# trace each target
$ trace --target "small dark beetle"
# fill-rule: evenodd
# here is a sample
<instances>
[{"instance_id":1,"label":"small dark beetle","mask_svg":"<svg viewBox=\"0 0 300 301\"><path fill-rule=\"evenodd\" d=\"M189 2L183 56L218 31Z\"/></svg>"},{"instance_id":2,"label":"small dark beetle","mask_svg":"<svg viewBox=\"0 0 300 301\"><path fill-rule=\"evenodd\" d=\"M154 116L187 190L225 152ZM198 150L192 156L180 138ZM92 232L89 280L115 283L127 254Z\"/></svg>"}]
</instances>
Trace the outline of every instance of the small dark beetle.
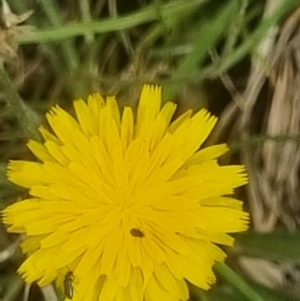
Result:
<instances>
[{"instance_id":1,"label":"small dark beetle","mask_svg":"<svg viewBox=\"0 0 300 301\"><path fill-rule=\"evenodd\" d=\"M130 234L134 237L137 237L142 238L146 235L139 229L137 228L133 228L130 230Z\"/></svg>"},{"instance_id":2,"label":"small dark beetle","mask_svg":"<svg viewBox=\"0 0 300 301\"><path fill-rule=\"evenodd\" d=\"M74 292L73 288L72 283L74 279L74 276L72 271L68 271L66 275L65 274L64 283L64 292L66 296L68 299L72 299L73 297Z\"/></svg>"}]
</instances>

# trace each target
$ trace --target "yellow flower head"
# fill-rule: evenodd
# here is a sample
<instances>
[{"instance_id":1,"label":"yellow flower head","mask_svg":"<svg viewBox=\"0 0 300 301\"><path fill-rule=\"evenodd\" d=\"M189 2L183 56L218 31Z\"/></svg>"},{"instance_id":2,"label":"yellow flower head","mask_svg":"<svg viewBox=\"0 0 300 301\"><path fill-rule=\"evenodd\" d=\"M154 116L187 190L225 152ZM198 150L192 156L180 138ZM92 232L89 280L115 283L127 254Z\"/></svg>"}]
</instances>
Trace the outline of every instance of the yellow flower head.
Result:
<instances>
[{"instance_id":1,"label":"yellow flower head","mask_svg":"<svg viewBox=\"0 0 300 301\"><path fill-rule=\"evenodd\" d=\"M244 166L219 166L217 158L228 150L226 144L199 149L214 127L217 120L204 109L192 116L190 111L172 121L176 105L170 101L161 108L161 87L145 85L142 90L136 117L130 107L125 107L121 115L115 97L102 98L99 94L90 95L87 103L80 99L74 102L77 120L59 107L54 108L46 115L53 134L43 128L39 129L45 140L44 145L30 140L28 146L39 162L17 161L9 162L8 177L12 182L29 189L30 197L5 209L3 213L3 219L10 232L25 233L26 237L22 247L28 257L19 270L27 282L37 281L42 286L68 275L73 277L65 280L65 284L71 285L73 301L115 300L126 301L146 301L159 300L170 301L185 300L189 298L187 281L207 290L216 281L212 269L214 262L224 260L225 254L217 245L232 245L234 240L228 233L247 230L248 215L242 211L242 203L230 196L235 188L247 182Z\"/></svg>"}]
</instances>

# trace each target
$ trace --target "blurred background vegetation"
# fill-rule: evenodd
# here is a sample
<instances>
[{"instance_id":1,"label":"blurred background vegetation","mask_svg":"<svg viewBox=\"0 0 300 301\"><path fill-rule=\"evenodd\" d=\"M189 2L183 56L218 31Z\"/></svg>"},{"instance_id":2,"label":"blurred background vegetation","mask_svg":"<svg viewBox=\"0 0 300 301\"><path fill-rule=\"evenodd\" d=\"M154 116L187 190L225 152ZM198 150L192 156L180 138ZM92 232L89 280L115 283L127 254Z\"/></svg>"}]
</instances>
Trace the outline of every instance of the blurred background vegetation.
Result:
<instances>
[{"instance_id":1,"label":"blurred background vegetation","mask_svg":"<svg viewBox=\"0 0 300 301\"><path fill-rule=\"evenodd\" d=\"M163 85L164 101L172 100L178 103L178 114L190 109L197 110L204 106L219 117L219 123L206 145L227 142L232 150L221 160L227 163L239 162L246 164L251 184L237 192L239 198L245 201L245 207L251 214L251 231L237 235L237 243L233 249L229 250L228 269L215 267L219 282L208 293L191 286L191 299L197 301L287 301L300 300L300 188L299 181L300 153L299 149L300 135L300 0L70 0L7 0L1 2L0 25L0 210L27 193L13 186L6 180L5 173L6 165L9 159L30 159L31 155L26 148L26 141L30 138L38 139L37 126L44 122L44 113L56 103L71 112L73 99L98 91L104 94L116 94L121 107L128 105L135 107L142 84L146 82ZM4 227L0 225L0 301L26 300L58 300L52 287L40 289L35 285L26 286L15 272L23 258L18 248L20 238L6 233Z\"/></svg>"}]
</instances>

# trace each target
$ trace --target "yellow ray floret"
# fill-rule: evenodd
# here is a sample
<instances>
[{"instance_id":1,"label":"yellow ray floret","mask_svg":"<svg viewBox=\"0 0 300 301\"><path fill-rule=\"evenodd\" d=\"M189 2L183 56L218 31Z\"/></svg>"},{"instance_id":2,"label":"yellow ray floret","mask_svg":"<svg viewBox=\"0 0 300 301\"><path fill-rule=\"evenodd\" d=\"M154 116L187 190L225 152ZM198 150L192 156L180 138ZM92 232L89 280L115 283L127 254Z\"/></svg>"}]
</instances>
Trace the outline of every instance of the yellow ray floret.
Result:
<instances>
[{"instance_id":1,"label":"yellow ray floret","mask_svg":"<svg viewBox=\"0 0 300 301\"><path fill-rule=\"evenodd\" d=\"M7 175L10 181L29 190L30 197L8 207L2 212L3 220L10 232L27 234L21 248L29 256L18 270L28 283L35 281L42 286L56 280L57 286L63 289L64 278L68 273L74 301L113 300L127 301L178 300L189 300L187 281L204 289L209 289L216 280L211 267L216 261L223 262L227 255L219 248L220 244L231 246L235 240L228 234L247 230L248 216L243 210L241 202L232 197L235 188L248 183L244 166L219 166L217 159L228 150L225 144L200 149L218 120L203 109L193 115L190 111L173 120L176 104L168 102L161 109L161 87L145 85L142 90L136 117L130 107L124 107L121 115L116 99L112 97L103 98L100 94L90 95L87 102L81 99L74 101L75 118L56 105L46 116L51 129L40 128L45 143L29 141L27 146L37 158L37 162L13 161L8 164Z\"/></svg>"}]
</instances>

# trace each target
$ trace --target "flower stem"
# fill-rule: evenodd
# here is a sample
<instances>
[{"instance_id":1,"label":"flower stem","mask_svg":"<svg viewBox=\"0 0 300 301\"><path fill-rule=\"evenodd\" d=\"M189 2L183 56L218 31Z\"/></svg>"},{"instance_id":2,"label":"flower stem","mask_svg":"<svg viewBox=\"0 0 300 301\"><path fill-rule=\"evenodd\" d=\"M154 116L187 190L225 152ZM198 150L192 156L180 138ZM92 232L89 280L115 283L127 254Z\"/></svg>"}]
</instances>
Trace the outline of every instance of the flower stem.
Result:
<instances>
[{"instance_id":1,"label":"flower stem","mask_svg":"<svg viewBox=\"0 0 300 301\"><path fill-rule=\"evenodd\" d=\"M3 93L8 107L15 115L19 122L26 137L35 139L40 141L40 136L37 129L40 124L40 120L36 113L29 107L25 104L17 92L13 84L9 78L2 64L0 64L0 87Z\"/></svg>"},{"instance_id":2,"label":"flower stem","mask_svg":"<svg viewBox=\"0 0 300 301\"><path fill-rule=\"evenodd\" d=\"M64 57L70 71L75 70L78 66L78 58L72 40L67 40L62 42L62 48ZM52 25L58 28L63 27L62 24L59 14L57 6L55 2L55 1L44 0L40 0L41 5L42 5L45 12Z\"/></svg>"},{"instance_id":3,"label":"flower stem","mask_svg":"<svg viewBox=\"0 0 300 301\"><path fill-rule=\"evenodd\" d=\"M123 30L135 27L141 24L157 20L161 17L157 13L155 6L151 5L150 6L129 15L115 18L109 18L105 20L79 23L72 23L61 26L56 26L52 28L39 30L33 33L27 34L23 34L17 37L17 42L20 44L43 43L52 42L88 34L93 33L103 33ZM189 0L189 3L185 0L175 1L162 5L161 9L164 13L165 18L170 18L174 17L174 14L180 14L183 9L187 9L187 7L196 7L208 0ZM50 1L42 0L48 3Z\"/></svg>"},{"instance_id":4,"label":"flower stem","mask_svg":"<svg viewBox=\"0 0 300 301\"><path fill-rule=\"evenodd\" d=\"M88 0L82 0L80 1L79 1L81 16L82 22L84 23L88 23L92 21L92 19L90 11L90 5ZM93 42L94 38L93 32L90 32L85 35L86 42L90 43Z\"/></svg>"},{"instance_id":5,"label":"flower stem","mask_svg":"<svg viewBox=\"0 0 300 301\"><path fill-rule=\"evenodd\" d=\"M235 288L242 294L250 301L265 301L265 299L261 296L240 276L235 272L227 265L226 264L217 262L214 266L214 269L219 276L221 278L225 281L230 284Z\"/></svg>"}]
</instances>

